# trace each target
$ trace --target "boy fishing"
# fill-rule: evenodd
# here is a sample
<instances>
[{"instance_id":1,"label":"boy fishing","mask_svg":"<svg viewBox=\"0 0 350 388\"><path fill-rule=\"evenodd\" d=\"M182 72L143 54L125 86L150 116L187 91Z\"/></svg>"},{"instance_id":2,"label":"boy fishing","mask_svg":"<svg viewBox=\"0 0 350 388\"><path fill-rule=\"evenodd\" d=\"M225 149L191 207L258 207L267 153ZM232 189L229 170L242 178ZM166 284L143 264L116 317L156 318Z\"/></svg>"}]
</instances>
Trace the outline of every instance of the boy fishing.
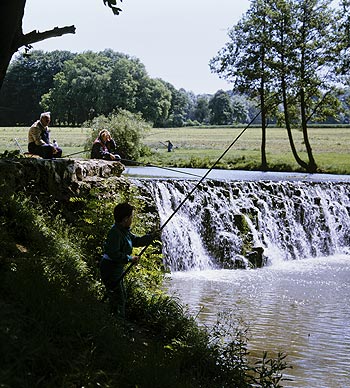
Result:
<instances>
[{"instance_id":1,"label":"boy fishing","mask_svg":"<svg viewBox=\"0 0 350 388\"><path fill-rule=\"evenodd\" d=\"M120 317L124 319L125 315L126 293L123 280L124 265L128 263L137 264L140 257L132 254L133 247L148 246L156 236L153 234L147 234L143 236L137 236L131 232L130 228L133 220L133 215L134 207L128 203L120 203L114 207L114 223L107 236L104 246L104 252L100 264L101 279L106 288L116 313Z\"/></svg>"}]
</instances>

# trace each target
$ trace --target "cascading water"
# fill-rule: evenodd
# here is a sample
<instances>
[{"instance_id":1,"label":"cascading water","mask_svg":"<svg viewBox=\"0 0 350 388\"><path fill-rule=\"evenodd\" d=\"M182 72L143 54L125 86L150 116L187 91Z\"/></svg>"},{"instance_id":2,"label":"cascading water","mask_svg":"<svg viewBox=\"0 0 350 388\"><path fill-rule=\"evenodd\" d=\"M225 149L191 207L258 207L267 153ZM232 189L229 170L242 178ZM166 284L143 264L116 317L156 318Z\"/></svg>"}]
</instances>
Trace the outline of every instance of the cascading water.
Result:
<instances>
[{"instance_id":1,"label":"cascading water","mask_svg":"<svg viewBox=\"0 0 350 388\"><path fill-rule=\"evenodd\" d=\"M246 182L221 182L208 180L201 184L189 199L184 204L163 230L162 237L165 263L172 271L200 269L244 267L248 262L246 258L254 247L262 247L267 263L288 260L350 252L350 188L348 183L316 182L276 182L268 181ZM152 196L158 209L162 226L193 188L196 182L188 180L149 180L137 182Z\"/></svg>"},{"instance_id":2,"label":"cascading water","mask_svg":"<svg viewBox=\"0 0 350 388\"><path fill-rule=\"evenodd\" d=\"M216 324L218 312L231 311L245 322L249 330L248 348L252 358L268 350L270 357L280 351L287 354L287 362L293 368L283 372L286 379L282 384L287 388L350 387L349 362L350 337L348 326L350 315L347 303L350 296L350 182L348 177L338 181L339 177L331 176L329 181L325 182L326 177L295 176L287 181L280 180L272 174L272 180L235 180L230 182L206 180L193 191L197 181L181 180L139 180L135 181L157 208L162 225L166 224L162 230L163 254L165 262L172 272L167 287L167 292L180 298L199 322L208 327ZM262 247L267 261L266 267L259 270L236 271L225 268L251 266L249 254L256 247ZM254 172L256 179L267 175ZM247 179L249 174L244 174L243 179ZM178 212L173 213L182 204Z\"/></svg>"}]
</instances>

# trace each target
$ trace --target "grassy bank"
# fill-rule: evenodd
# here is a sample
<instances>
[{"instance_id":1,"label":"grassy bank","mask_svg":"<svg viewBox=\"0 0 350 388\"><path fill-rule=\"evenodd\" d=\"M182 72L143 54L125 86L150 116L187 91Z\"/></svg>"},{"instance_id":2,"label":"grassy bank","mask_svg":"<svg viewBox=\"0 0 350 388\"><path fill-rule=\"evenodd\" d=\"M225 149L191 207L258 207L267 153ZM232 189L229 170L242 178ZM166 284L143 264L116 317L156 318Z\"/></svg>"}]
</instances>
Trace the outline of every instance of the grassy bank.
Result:
<instances>
[{"instance_id":1,"label":"grassy bank","mask_svg":"<svg viewBox=\"0 0 350 388\"><path fill-rule=\"evenodd\" d=\"M0 337L2 360L0 371L1 388L52 387L156 388L229 387L281 387L281 372L286 366L283 354L270 361L265 354L255 365L249 362L247 348L247 330L236 323L229 314L223 315L210 331L200 328L195 321L177 301L161 292L164 273L161 262L159 242L152 245L142 257L142 263L125 279L128 292L127 317L122 321L114 316L108 303L102 299L103 289L99 279L95 258L100 257L102 242L112 222L112 210L115 203L126 199L137 208L134 233L142 234L155 226L150 214L144 210L144 204L137 189L132 187L117 190L115 186L96 189L80 198L78 194L63 201L55 201L40 188L13 192L9 192L6 184L0 187L0 317Z\"/></svg>"},{"instance_id":2,"label":"grassy bank","mask_svg":"<svg viewBox=\"0 0 350 388\"><path fill-rule=\"evenodd\" d=\"M185 127L187 128L152 129L143 140L144 144L148 146L151 151L150 155L143 157L142 162L177 167L200 167L207 168L211 166L242 130L242 128L212 127ZM309 129L310 141L319 171L338 174L350 174L350 128L333 126L335 127L313 127ZM222 168L255 170L260 168L261 128L248 128L222 160L218 167ZM267 134L266 152L269 169L277 171L301 171L300 167L293 158L285 129L281 128L269 128ZM65 155L82 151L89 134L89 129L77 128L66 128L52 127L51 138L56 138ZM14 140L18 140L24 150L26 150L28 128L18 127L0 127L0 154L6 149L11 150L19 149ZM294 130L294 137L297 150L301 158L307 160L301 131ZM167 152L165 143L169 139L174 145L173 152ZM76 157L87 157L84 152Z\"/></svg>"}]
</instances>

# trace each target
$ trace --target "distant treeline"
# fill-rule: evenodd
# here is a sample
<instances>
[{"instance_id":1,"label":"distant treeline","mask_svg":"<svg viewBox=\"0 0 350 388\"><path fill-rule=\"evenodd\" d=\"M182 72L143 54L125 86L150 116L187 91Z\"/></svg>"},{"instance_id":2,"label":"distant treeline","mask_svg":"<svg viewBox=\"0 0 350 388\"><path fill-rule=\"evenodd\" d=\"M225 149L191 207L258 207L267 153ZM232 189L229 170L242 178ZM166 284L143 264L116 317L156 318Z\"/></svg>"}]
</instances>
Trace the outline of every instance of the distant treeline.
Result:
<instances>
[{"instance_id":1,"label":"distant treeline","mask_svg":"<svg viewBox=\"0 0 350 388\"><path fill-rule=\"evenodd\" d=\"M27 55L18 55L12 62L9 68L0 93L0 125L8 126L21 125L30 125L43 110L52 111L53 125L79 125L100 115L106 115L122 109L135 113L141 113L144 119L156 127L178 127L204 124L223 125L249 122L258 112L257 103L233 91L218 90L215 94L196 95L192 92L181 89L177 90L172 84L160 79L154 79L148 76L145 66L136 58L109 50L96 53L90 51L79 54L66 51L45 52L36 50ZM336 119L330 119L328 123L349 123L348 116L343 114ZM345 111L350 109L344 106ZM346 101L343 96L342 101Z\"/></svg>"}]
</instances>

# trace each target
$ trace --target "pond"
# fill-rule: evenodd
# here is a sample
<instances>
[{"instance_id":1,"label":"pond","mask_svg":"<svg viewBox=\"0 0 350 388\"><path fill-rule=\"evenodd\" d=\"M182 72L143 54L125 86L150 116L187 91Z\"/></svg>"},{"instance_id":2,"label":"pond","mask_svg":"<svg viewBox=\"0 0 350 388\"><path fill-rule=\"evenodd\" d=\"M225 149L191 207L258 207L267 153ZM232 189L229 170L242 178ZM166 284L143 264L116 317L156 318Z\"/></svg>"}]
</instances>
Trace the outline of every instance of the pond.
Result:
<instances>
[{"instance_id":1,"label":"pond","mask_svg":"<svg viewBox=\"0 0 350 388\"><path fill-rule=\"evenodd\" d=\"M284 387L330 388L350 387L350 324L350 255L335 255L335 256L280 262L261 269L251 270L213 270L178 272L171 274L168 286L169 294L178 296L188 307L191 313L196 316L200 324L210 325L215 322L217 313L226 309L231 309L249 325L249 350L252 355L260 357L265 349L273 357L280 351L287 354L287 362L294 367L285 371L284 376L294 380L282 382Z\"/></svg>"}]
</instances>

